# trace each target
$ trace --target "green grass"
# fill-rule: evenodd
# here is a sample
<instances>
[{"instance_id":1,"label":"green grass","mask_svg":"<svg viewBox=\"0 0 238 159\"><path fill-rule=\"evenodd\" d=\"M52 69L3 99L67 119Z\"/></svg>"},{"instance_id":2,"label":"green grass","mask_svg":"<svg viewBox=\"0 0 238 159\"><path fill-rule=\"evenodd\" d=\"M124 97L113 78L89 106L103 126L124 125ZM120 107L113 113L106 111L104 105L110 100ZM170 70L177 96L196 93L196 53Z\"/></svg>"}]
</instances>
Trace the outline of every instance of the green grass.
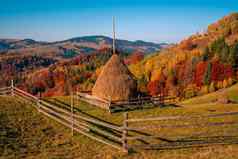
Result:
<instances>
[{"instance_id":1,"label":"green grass","mask_svg":"<svg viewBox=\"0 0 238 159\"><path fill-rule=\"evenodd\" d=\"M164 107L162 108L158 107L151 109L137 110L129 112L129 118L136 118L155 117L162 116L160 117L169 116L182 116L201 115L205 115L218 114L228 112L233 112L238 111L238 104L224 104L226 105L212 103L191 105L184 105L181 103L176 107ZM157 134L167 138L173 138L176 136L181 136L193 134L197 132L205 133L209 133L210 136L215 135L222 135L224 128L227 131L234 132L238 131L238 127L228 126L229 127L221 126L222 127L217 127L207 128L209 127L201 128L193 128L184 130L184 128L182 128L171 131L171 129L161 129L163 130L154 129L142 131L143 132L149 132L152 134ZM86 115L91 116L110 123L118 125L122 125L123 117L123 113L117 113L111 114L107 111L88 104L83 102L79 102L74 105L77 109L76 113L82 115ZM139 123L139 126L156 125L156 124L165 125L173 125L175 124L180 125L185 123L188 124L198 124L197 119L193 119L189 120L166 121L154 122L149 122ZM232 120L238 121L238 117L235 116L231 117L210 119L205 118L198 121L204 123L211 122L229 122ZM63 103L70 104L70 97L57 97L55 98L47 99L53 102L60 101ZM138 126L138 124L129 124L132 126Z\"/></svg>"},{"instance_id":2,"label":"green grass","mask_svg":"<svg viewBox=\"0 0 238 159\"><path fill-rule=\"evenodd\" d=\"M113 154L118 152L112 148L112 150L107 146L96 142L78 134L71 138L70 130L37 112L35 108L31 105L15 99L11 97L0 97L0 158L3 159L20 158L51 159L80 158L91 159L96 157L103 158L108 154Z\"/></svg>"},{"instance_id":3,"label":"green grass","mask_svg":"<svg viewBox=\"0 0 238 159\"><path fill-rule=\"evenodd\" d=\"M207 147L200 147L184 149L162 150L143 150L127 155L106 145L102 144L76 133L72 138L70 134L70 130L37 112L37 110L31 105L20 100L10 97L0 97L0 159L11 158L44 158L49 159L60 158L105 159L115 159L126 158L133 159L142 158L155 159L159 158L164 159L180 159L208 159L212 158L221 159L233 159L237 158L238 152L238 145L215 145ZM171 116L178 115L182 116L193 115L204 115L238 111L238 104L216 104L212 102L216 98L218 93L216 91L215 93L191 99L182 103L178 103L179 107L171 107L157 108L141 110L137 110L129 112L129 118L138 118L158 116ZM154 133L166 138L171 138L171 136L190 135L188 134L195 133L204 132L208 135L218 135L227 134L235 135L238 130L238 126L222 126L207 128L196 128L186 129L182 128L178 129L166 129L162 130L154 129L148 129L146 132ZM123 117L122 113L111 114L106 111L81 102L75 104L78 113L87 116L92 116L97 118L114 124L121 125ZM223 117L225 118L208 119L201 119L198 121L194 119L189 120L172 122L168 121L154 123L157 124L184 124L206 122L217 122L238 121L238 117ZM55 98L46 99L65 107L65 105L60 103L70 104L70 97L55 97ZM232 100L237 100L237 95L238 85L236 85L226 90ZM151 122L148 122L143 125L151 125Z\"/></svg>"},{"instance_id":4,"label":"green grass","mask_svg":"<svg viewBox=\"0 0 238 159\"><path fill-rule=\"evenodd\" d=\"M238 84L233 85L232 87L222 90L207 94L207 95L200 96L192 98L181 103L183 105L190 105L203 104L212 103L216 101L218 97L219 98L224 92L228 95L228 97L231 101L238 102Z\"/></svg>"}]
</instances>

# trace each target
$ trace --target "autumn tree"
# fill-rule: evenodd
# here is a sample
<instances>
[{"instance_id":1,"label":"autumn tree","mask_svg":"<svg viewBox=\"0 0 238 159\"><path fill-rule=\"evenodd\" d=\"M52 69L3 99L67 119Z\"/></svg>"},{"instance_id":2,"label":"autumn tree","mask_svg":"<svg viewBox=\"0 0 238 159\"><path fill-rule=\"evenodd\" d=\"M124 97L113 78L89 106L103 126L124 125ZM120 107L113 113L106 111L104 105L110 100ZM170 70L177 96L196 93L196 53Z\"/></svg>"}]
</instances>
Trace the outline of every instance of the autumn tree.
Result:
<instances>
[{"instance_id":1,"label":"autumn tree","mask_svg":"<svg viewBox=\"0 0 238 159\"><path fill-rule=\"evenodd\" d=\"M53 88L55 86L54 75L53 70L49 69L47 76L45 76L44 80L45 78L45 83L46 83L48 88Z\"/></svg>"},{"instance_id":2,"label":"autumn tree","mask_svg":"<svg viewBox=\"0 0 238 159\"><path fill-rule=\"evenodd\" d=\"M69 66L65 66L64 68L65 74L64 80L65 78L64 89L65 95L69 95L71 93L72 89L72 84L70 76L70 70Z\"/></svg>"},{"instance_id":3,"label":"autumn tree","mask_svg":"<svg viewBox=\"0 0 238 159\"><path fill-rule=\"evenodd\" d=\"M203 85L203 78L205 73L207 69L207 62L202 61L198 63L196 67L194 80L195 80L196 85L200 87Z\"/></svg>"},{"instance_id":4,"label":"autumn tree","mask_svg":"<svg viewBox=\"0 0 238 159\"><path fill-rule=\"evenodd\" d=\"M35 95L39 93L40 93L40 94L44 92L46 88L45 83L42 81L40 80L34 83L33 84L32 89L32 93Z\"/></svg>"},{"instance_id":5,"label":"autumn tree","mask_svg":"<svg viewBox=\"0 0 238 159\"><path fill-rule=\"evenodd\" d=\"M147 89L149 93L151 96L155 96L159 94L160 92L160 90L159 81L150 81L147 86Z\"/></svg>"},{"instance_id":6,"label":"autumn tree","mask_svg":"<svg viewBox=\"0 0 238 159\"><path fill-rule=\"evenodd\" d=\"M148 81L147 81L145 76L141 76L143 77L137 80L137 89L140 91L138 92L146 93L147 91L147 85Z\"/></svg>"},{"instance_id":7,"label":"autumn tree","mask_svg":"<svg viewBox=\"0 0 238 159\"><path fill-rule=\"evenodd\" d=\"M147 86L148 91L151 96L153 96L157 95L161 93L164 93L165 87L165 80L166 80L164 75L162 73L160 77L158 80L150 81Z\"/></svg>"}]
</instances>

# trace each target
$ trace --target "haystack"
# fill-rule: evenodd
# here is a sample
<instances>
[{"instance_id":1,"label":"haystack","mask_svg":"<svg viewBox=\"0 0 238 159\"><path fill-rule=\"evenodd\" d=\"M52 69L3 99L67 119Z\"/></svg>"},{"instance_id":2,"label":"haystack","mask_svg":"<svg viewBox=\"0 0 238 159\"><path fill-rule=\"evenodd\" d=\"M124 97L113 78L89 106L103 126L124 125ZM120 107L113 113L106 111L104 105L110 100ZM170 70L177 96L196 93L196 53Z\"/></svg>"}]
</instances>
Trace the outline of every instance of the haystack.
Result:
<instances>
[{"instance_id":1,"label":"haystack","mask_svg":"<svg viewBox=\"0 0 238 159\"><path fill-rule=\"evenodd\" d=\"M113 54L112 56L103 68L92 90L92 95L100 98L103 99L114 101L121 100L128 100L131 98L135 97L137 86L136 82L133 78L133 76L130 72L127 67L120 58L117 54Z\"/></svg>"}]
</instances>

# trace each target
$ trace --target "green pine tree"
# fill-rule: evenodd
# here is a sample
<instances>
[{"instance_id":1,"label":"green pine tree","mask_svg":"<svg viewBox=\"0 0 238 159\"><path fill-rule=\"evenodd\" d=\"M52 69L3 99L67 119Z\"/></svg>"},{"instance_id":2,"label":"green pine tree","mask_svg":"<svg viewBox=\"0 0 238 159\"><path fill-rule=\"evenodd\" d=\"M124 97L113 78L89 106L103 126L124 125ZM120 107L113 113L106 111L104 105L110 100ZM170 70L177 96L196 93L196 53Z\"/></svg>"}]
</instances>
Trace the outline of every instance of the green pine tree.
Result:
<instances>
[{"instance_id":1,"label":"green pine tree","mask_svg":"<svg viewBox=\"0 0 238 159\"><path fill-rule=\"evenodd\" d=\"M210 57L210 52L208 47L206 47L203 52L202 59L203 61L207 61Z\"/></svg>"},{"instance_id":2,"label":"green pine tree","mask_svg":"<svg viewBox=\"0 0 238 159\"><path fill-rule=\"evenodd\" d=\"M211 48L211 52L214 54L217 54L220 59L224 62L228 60L225 59L228 57L229 53L229 46L226 44L225 39L226 38L223 37L219 38L212 43L210 47Z\"/></svg>"},{"instance_id":3,"label":"green pine tree","mask_svg":"<svg viewBox=\"0 0 238 159\"><path fill-rule=\"evenodd\" d=\"M209 85L211 80L211 70L212 66L211 63L208 63L207 69L204 75L203 82L205 85Z\"/></svg>"},{"instance_id":4,"label":"green pine tree","mask_svg":"<svg viewBox=\"0 0 238 159\"><path fill-rule=\"evenodd\" d=\"M238 67L236 65L236 64L238 61L238 42L234 44L230 49L230 53L228 59L228 61L232 66L234 68Z\"/></svg>"}]
</instances>

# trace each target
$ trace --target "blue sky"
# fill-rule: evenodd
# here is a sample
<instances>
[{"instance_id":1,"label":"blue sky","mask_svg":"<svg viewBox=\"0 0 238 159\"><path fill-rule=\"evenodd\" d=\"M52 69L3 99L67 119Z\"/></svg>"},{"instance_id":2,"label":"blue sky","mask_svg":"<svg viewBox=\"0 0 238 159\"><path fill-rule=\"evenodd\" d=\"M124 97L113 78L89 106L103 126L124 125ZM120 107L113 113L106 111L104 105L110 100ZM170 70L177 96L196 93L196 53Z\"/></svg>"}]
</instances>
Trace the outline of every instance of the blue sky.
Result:
<instances>
[{"instance_id":1,"label":"blue sky","mask_svg":"<svg viewBox=\"0 0 238 159\"><path fill-rule=\"evenodd\" d=\"M57 41L79 36L92 35L102 35L111 36L112 28L112 16L116 16L117 36L119 38L133 40L142 40L158 42L176 42L196 32L206 29L207 25L230 13L238 11L238 4L237 0L151 0L37 0L0 0L0 38L30 38L43 41Z\"/></svg>"}]
</instances>

